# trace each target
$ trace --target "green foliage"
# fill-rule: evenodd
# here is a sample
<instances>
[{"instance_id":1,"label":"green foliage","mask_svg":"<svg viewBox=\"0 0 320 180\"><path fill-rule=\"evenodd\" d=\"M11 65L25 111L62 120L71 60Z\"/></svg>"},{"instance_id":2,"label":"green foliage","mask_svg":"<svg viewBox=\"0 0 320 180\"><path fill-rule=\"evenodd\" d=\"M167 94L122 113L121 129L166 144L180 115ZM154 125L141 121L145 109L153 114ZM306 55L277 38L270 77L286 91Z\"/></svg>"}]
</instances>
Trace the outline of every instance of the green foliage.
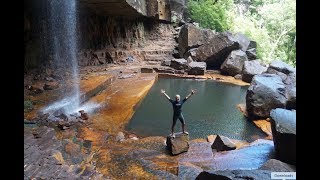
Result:
<instances>
[{"instance_id":1,"label":"green foliage","mask_svg":"<svg viewBox=\"0 0 320 180\"><path fill-rule=\"evenodd\" d=\"M296 31L296 0L251 0L247 12L238 12L237 10L244 5L242 0L235 0L235 4L232 0L218 0L215 4L213 0L189 0L188 6L190 15L193 20L199 23L201 27L215 30L219 32L229 30L234 33L241 32L247 35L248 37L257 42L257 54L258 58L267 63L275 59L281 59L294 66L296 63L296 49L295 45Z\"/></svg>"},{"instance_id":2,"label":"green foliage","mask_svg":"<svg viewBox=\"0 0 320 180\"><path fill-rule=\"evenodd\" d=\"M209 28L216 31L221 32L230 29L232 22L228 15L228 12L231 8L233 4L233 0L225 0L223 1L219 0L215 2L212 0L189 0L188 3L188 7L189 13L191 17L194 21L198 22L202 28Z\"/></svg>"}]
</instances>

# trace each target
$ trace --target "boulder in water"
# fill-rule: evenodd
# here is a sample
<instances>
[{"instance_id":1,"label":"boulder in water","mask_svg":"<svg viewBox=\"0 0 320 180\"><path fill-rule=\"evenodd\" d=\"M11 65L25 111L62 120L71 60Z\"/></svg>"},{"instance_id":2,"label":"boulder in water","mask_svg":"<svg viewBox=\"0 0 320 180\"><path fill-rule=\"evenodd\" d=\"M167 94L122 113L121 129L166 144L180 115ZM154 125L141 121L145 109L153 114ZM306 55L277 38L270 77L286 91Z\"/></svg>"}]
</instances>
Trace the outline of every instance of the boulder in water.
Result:
<instances>
[{"instance_id":1,"label":"boulder in water","mask_svg":"<svg viewBox=\"0 0 320 180\"><path fill-rule=\"evenodd\" d=\"M279 76L272 74L262 74L260 75L256 75L254 76L250 85L247 91L246 98L246 107L249 119L262 118L268 118L272 109L279 108L285 108L287 102L285 85Z\"/></svg>"},{"instance_id":2,"label":"boulder in water","mask_svg":"<svg viewBox=\"0 0 320 180\"><path fill-rule=\"evenodd\" d=\"M214 140L214 141L211 146L212 149L216 149L217 152L222 151L227 151L236 149L236 145L227 137L219 135L217 135L215 139Z\"/></svg>"},{"instance_id":3,"label":"boulder in water","mask_svg":"<svg viewBox=\"0 0 320 180\"><path fill-rule=\"evenodd\" d=\"M270 114L271 118L271 125L274 144L276 152L276 157L281 161L291 164L296 164L296 111L287 110L285 109L278 108L271 110Z\"/></svg>"}]
</instances>

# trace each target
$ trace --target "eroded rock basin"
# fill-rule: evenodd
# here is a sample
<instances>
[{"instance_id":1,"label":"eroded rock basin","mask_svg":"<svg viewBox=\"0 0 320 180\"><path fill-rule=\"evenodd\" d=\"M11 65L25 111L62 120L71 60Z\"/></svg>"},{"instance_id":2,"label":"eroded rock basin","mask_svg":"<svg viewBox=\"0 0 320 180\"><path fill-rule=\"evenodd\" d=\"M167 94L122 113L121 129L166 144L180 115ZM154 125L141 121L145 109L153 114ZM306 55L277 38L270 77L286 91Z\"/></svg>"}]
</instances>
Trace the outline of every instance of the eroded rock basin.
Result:
<instances>
[{"instance_id":1,"label":"eroded rock basin","mask_svg":"<svg viewBox=\"0 0 320 180\"><path fill-rule=\"evenodd\" d=\"M261 141L250 144L239 141L236 150L228 152L213 152L208 142L204 138L190 140L190 150L186 153L176 156L169 155L165 148L165 139L166 133L162 136L143 137L138 136L139 140L130 139L131 133L124 130L129 121L133 115L136 105L145 97L157 78L156 74L146 74L134 73L134 68L123 74L135 74L133 77L115 80L112 84L89 100L89 102L105 103L106 107L94 114L90 114L88 122L76 124L65 130L61 130L54 127L49 133L53 142L47 140L46 132L38 138L34 139L33 129L37 130L38 126L25 126L26 132L25 132L25 178L36 177L44 177L49 178L56 177L73 177L81 179L93 178L100 179L126 179L130 178L161 179L177 179L187 177L194 177L203 170L246 169L258 169L264 162L273 157L273 142L266 140ZM123 131L125 136L124 140L116 141L118 132ZM237 156L247 160L238 164ZM29 156L36 153L42 151L41 156ZM45 173L47 168L51 169L52 173ZM39 147L33 149L33 153L27 150L33 147ZM57 144L51 147L50 143Z\"/></svg>"},{"instance_id":2,"label":"eroded rock basin","mask_svg":"<svg viewBox=\"0 0 320 180\"><path fill-rule=\"evenodd\" d=\"M197 93L185 102L183 106L183 115L186 122L186 126L191 138L205 138L211 134L218 134L226 136L230 138L244 140L251 142L259 138L265 138L265 134L259 129L255 127L253 123L247 120L236 108L237 104L245 102L245 98L247 86L241 86L223 83L212 80L175 79L159 78L148 94L137 108L135 113L126 128L127 130L135 133L141 136L162 136L170 133L173 112L171 103L160 93L160 89L165 89L167 94L174 100L176 94L180 94L181 98L182 99L190 93L191 89L197 89ZM181 123L178 121L175 128L176 131L181 131Z\"/></svg>"}]
</instances>

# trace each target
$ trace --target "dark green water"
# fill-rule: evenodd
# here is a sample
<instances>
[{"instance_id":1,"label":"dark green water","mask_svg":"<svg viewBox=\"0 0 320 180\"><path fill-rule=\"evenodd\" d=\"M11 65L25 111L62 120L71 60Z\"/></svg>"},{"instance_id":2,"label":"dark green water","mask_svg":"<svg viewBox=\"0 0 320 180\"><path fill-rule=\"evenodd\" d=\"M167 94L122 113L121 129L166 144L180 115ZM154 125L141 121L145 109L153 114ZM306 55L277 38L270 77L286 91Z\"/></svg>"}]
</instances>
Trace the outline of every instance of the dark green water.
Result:
<instances>
[{"instance_id":1,"label":"dark green water","mask_svg":"<svg viewBox=\"0 0 320 180\"><path fill-rule=\"evenodd\" d=\"M205 138L211 134L217 134L226 136L230 138L245 140L250 142L256 139L266 137L262 131L255 127L253 123L248 121L237 108L236 105L245 102L245 98L247 87L240 86L209 80L204 81L184 79L164 79L159 78L159 79L150 90L148 94L137 108L135 113L125 129L129 131L141 136L165 136L170 133L173 111L171 103L160 93L160 89L165 89L167 94L174 100L176 94L180 94L182 100L187 94L189 94L192 88L198 90L193 96L184 103L182 111L186 122L186 129L189 133L191 139L198 138ZM175 132L182 131L179 119L175 127Z\"/></svg>"}]
</instances>

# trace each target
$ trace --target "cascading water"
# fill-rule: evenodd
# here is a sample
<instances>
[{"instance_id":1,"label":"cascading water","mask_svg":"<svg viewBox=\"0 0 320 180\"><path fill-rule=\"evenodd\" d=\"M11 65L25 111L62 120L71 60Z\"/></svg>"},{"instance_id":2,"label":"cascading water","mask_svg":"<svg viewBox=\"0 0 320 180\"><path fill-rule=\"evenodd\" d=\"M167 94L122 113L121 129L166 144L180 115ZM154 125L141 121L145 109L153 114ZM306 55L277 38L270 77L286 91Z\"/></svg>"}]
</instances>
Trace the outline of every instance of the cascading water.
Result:
<instances>
[{"instance_id":1,"label":"cascading water","mask_svg":"<svg viewBox=\"0 0 320 180\"><path fill-rule=\"evenodd\" d=\"M78 43L77 28L77 0L53 0L48 2L48 21L49 29L47 34L49 41L46 46L50 51L53 56L53 63L56 69L71 70L72 90L66 93L61 91L61 96L66 97L61 100L54 103L42 109L42 112L52 114L55 112L63 113L69 115L77 112L81 109L85 109L87 112L93 110L99 106L96 104L86 104L81 107L80 104L81 104L79 82L79 74L77 56L78 48L77 41Z\"/></svg>"}]
</instances>

